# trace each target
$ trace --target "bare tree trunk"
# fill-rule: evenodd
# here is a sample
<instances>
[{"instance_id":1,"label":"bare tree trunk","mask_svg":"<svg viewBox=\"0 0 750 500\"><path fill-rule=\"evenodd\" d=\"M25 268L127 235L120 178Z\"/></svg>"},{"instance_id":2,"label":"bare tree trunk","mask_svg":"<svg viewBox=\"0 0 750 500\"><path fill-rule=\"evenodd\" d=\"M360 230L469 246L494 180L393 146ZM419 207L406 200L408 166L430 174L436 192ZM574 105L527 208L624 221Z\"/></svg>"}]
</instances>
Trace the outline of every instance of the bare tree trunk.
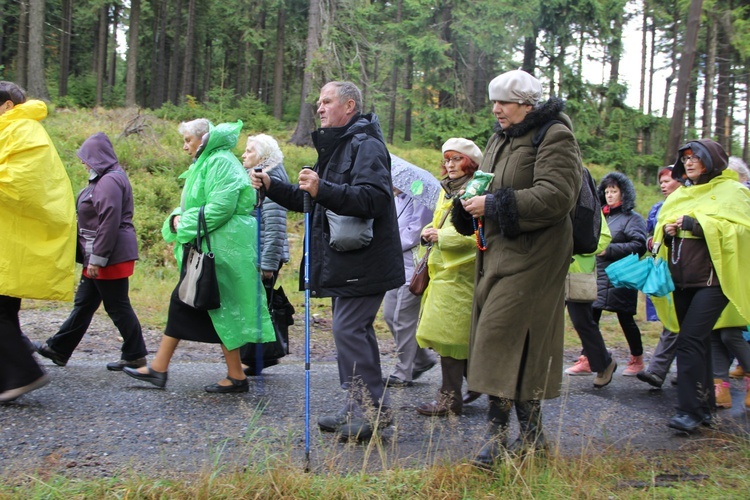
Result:
<instances>
[{"instance_id":1,"label":"bare tree trunk","mask_svg":"<svg viewBox=\"0 0 750 500\"><path fill-rule=\"evenodd\" d=\"M131 0L130 19L128 33L128 48L126 64L127 73L126 78L126 96L125 103L126 107L134 107L137 105L136 101L137 79L138 53L139 46L138 42L140 22L140 0Z\"/></svg>"},{"instance_id":2,"label":"bare tree trunk","mask_svg":"<svg viewBox=\"0 0 750 500\"><path fill-rule=\"evenodd\" d=\"M265 53L264 49L264 45L258 45L253 54L253 66L252 64L250 87L249 92L256 98L260 98L261 94L261 83ZM255 29L256 33L265 34L266 26L266 2L261 0L259 7L258 5L257 23Z\"/></svg>"},{"instance_id":3,"label":"bare tree trunk","mask_svg":"<svg viewBox=\"0 0 750 500\"><path fill-rule=\"evenodd\" d=\"M671 120L665 162L673 161L676 156L678 148L683 139L683 128L686 100L689 89L696 47L703 0L692 0L688 11L687 26L679 68L679 74L673 115Z\"/></svg>"},{"instance_id":4,"label":"bare tree trunk","mask_svg":"<svg viewBox=\"0 0 750 500\"><path fill-rule=\"evenodd\" d=\"M29 27L29 0L19 0L19 23L18 34L17 57L16 75L15 79L17 84L23 88L27 87L28 79L28 67Z\"/></svg>"},{"instance_id":5,"label":"bare tree trunk","mask_svg":"<svg viewBox=\"0 0 750 500\"><path fill-rule=\"evenodd\" d=\"M524 37L523 65L521 69L533 75L536 69L536 57L537 47L536 40L538 33L535 28L533 36Z\"/></svg>"},{"instance_id":6,"label":"bare tree trunk","mask_svg":"<svg viewBox=\"0 0 750 500\"><path fill-rule=\"evenodd\" d=\"M171 21L171 30L174 34L171 45L171 54L169 66L169 74L168 97L173 104L178 104L179 100L179 87L181 80L179 77L181 70L180 61L182 60L180 47L180 42L182 38L183 14L182 16L183 4L183 0L177 0L175 15Z\"/></svg>"},{"instance_id":7,"label":"bare tree trunk","mask_svg":"<svg viewBox=\"0 0 750 500\"><path fill-rule=\"evenodd\" d=\"M112 24L113 30L110 39L109 44L111 48L110 53L110 62L108 70L108 75L107 82L109 87L107 94L110 95L113 88L116 84L116 65L118 57L117 54L117 35L119 19L120 9L119 3L115 2L113 3Z\"/></svg>"},{"instance_id":8,"label":"bare tree trunk","mask_svg":"<svg viewBox=\"0 0 750 500\"><path fill-rule=\"evenodd\" d=\"M154 49L157 51L151 59L151 90L149 93L149 105L154 109L161 107L165 100L165 84L168 78L168 68L166 48L166 23L168 0L161 0L159 3L159 10L154 21Z\"/></svg>"},{"instance_id":9,"label":"bare tree trunk","mask_svg":"<svg viewBox=\"0 0 750 500\"><path fill-rule=\"evenodd\" d=\"M99 8L97 45L96 56L96 97L95 106L101 106L103 101L103 93L105 80L106 68L107 43L108 21L108 10L109 4L105 4Z\"/></svg>"},{"instance_id":10,"label":"bare tree trunk","mask_svg":"<svg viewBox=\"0 0 750 500\"><path fill-rule=\"evenodd\" d=\"M195 64L195 42L196 6L196 0L188 0L187 28L185 42L185 49L183 61L183 72L180 96L180 100L184 100L187 95L194 96L195 92L194 72Z\"/></svg>"},{"instance_id":11,"label":"bare tree trunk","mask_svg":"<svg viewBox=\"0 0 750 500\"><path fill-rule=\"evenodd\" d=\"M650 30L651 40L649 68L648 95L647 114L652 115L653 95L653 82L655 71L654 63L655 61L655 35L656 33L655 20L652 15Z\"/></svg>"},{"instance_id":12,"label":"bare tree trunk","mask_svg":"<svg viewBox=\"0 0 750 500\"><path fill-rule=\"evenodd\" d=\"M679 19L677 9L674 10L673 17L673 23L671 27L671 39L672 43L671 50L671 68L672 70L670 74L666 79L664 99L662 113L663 118L667 116L670 97L670 92L672 84L677 74L677 53Z\"/></svg>"},{"instance_id":13,"label":"bare tree trunk","mask_svg":"<svg viewBox=\"0 0 750 500\"><path fill-rule=\"evenodd\" d=\"M46 83L46 79L44 59L44 37L45 15L45 0L31 0L29 14L29 40L28 63L28 92L32 95L40 99L49 100L49 94Z\"/></svg>"},{"instance_id":14,"label":"bare tree trunk","mask_svg":"<svg viewBox=\"0 0 750 500\"><path fill-rule=\"evenodd\" d=\"M391 92L389 105L387 143L391 144L393 143L396 121L396 114L398 90L398 85L399 67L401 60L400 58L396 58L393 63L390 86ZM397 4L396 25L400 24L402 20L402 16L403 0L398 0ZM394 41L394 46L399 53L402 46L398 41Z\"/></svg>"},{"instance_id":15,"label":"bare tree trunk","mask_svg":"<svg viewBox=\"0 0 750 500\"><path fill-rule=\"evenodd\" d=\"M648 0L643 0L642 28L641 51L641 67L639 93L639 110L642 114L644 110L646 79L646 71L648 44ZM639 154L643 154L644 144L644 128L640 126L637 133L636 146L636 152Z\"/></svg>"},{"instance_id":16,"label":"bare tree trunk","mask_svg":"<svg viewBox=\"0 0 750 500\"><path fill-rule=\"evenodd\" d=\"M414 63L412 54L407 52L406 67L406 72L405 93L406 95L404 125L404 141L407 142L411 141L412 117L412 104L413 82Z\"/></svg>"},{"instance_id":17,"label":"bare tree trunk","mask_svg":"<svg viewBox=\"0 0 750 500\"><path fill-rule=\"evenodd\" d=\"M717 25L715 15L711 12L707 12L706 35L706 46L707 46L703 105L702 110L703 115L702 120L702 132L701 136L705 138L711 137L713 111L714 89L714 83L716 74L715 70L717 50Z\"/></svg>"},{"instance_id":18,"label":"bare tree trunk","mask_svg":"<svg viewBox=\"0 0 750 500\"><path fill-rule=\"evenodd\" d=\"M61 25L59 62L60 67L59 71L58 90L58 97L66 96L68 92L68 83L70 63L71 38L72 22L72 0L62 0Z\"/></svg>"},{"instance_id":19,"label":"bare tree trunk","mask_svg":"<svg viewBox=\"0 0 750 500\"><path fill-rule=\"evenodd\" d=\"M715 131L716 141L720 143L725 150L729 150L731 139L729 132L728 122L731 118L728 112L730 104L729 100L731 87L731 60L732 56L731 37L732 30L731 21L731 11L726 11L721 13L718 23L718 60L717 69L718 75L716 93Z\"/></svg>"},{"instance_id":20,"label":"bare tree trunk","mask_svg":"<svg viewBox=\"0 0 750 500\"><path fill-rule=\"evenodd\" d=\"M277 19L276 48L273 82L273 116L280 121L283 117L283 86L285 38L286 8L285 2L281 1L278 8Z\"/></svg>"},{"instance_id":21,"label":"bare tree trunk","mask_svg":"<svg viewBox=\"0 0 750 500\"><path fill-rule=\"evenodd\" d=\"M305 70L302 85L300 110L298 119L297 126L289 142L298 146L312 146L311 132L315 129L315 109L313 105L307 102L308 97L311 91L314 78L312 65L315 54L320 46L321 20L321 7L320 0L309 0L307 44L305 62Z\"/></svg>"}]
</instances>

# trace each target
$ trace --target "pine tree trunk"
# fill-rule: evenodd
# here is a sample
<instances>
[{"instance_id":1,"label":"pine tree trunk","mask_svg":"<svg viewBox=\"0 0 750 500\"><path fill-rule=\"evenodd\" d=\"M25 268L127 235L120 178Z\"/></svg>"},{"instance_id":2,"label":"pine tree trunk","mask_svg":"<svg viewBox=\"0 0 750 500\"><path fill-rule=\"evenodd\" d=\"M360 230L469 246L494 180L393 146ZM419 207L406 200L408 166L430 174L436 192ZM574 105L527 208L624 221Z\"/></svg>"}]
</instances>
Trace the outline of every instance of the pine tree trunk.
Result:
<instances>
[{"instance_id":1,"label":"pine tree trunk","mask_svg":"<svg viewBox=\"0 0 750 500\"><path fill-rule=\"evenodd\" d=\"M731 17L731 12L727 11L720 14L718 25L718 53L722 55L718 59L717 70L718 74L716 92L716 114L715 133L716 139L726 151L729 151L731 138L728 123L731 118L728 112L730 104L729 96L730 97L732 73L731 66L732 55L731 38L732 34Z\"/></svg>"},{"instance_id":2,"label":"pine tree trunk","mask_svg":"<svg viewBox=\"0 0 750 500\"><path fill-rule=\"evenodd\" d=\"M126 94L125 103L126 107L135 107L137 104L136 100L137 82L137 74L139 41L140 15L140 0L131 0L130 19L128 33L128 48L126 64Z\"/></svg>"},{"instance_id":3,"label":"pine tree trunk","mask_svg":"<svg viewBox=\"0 0 750 500\"><path fill-rule=\"evenodd\" d=\"M108 75L107 82L109 87L107 94L109 95L116 84L116 66L118 57L117 52L117 33L120 11L120 6L116 1L113 4L112 22L113 30L109 42L111 48L110 53L110 63L108 69Z\"/></svg>"},{"instance_id":4,"label":"pine tree trunk","mask_svg":"<svg viewBox=\"0 0 750 500\"><path fill-rule=\"evenodd\" d=\"M195 46L196 0L188 0L187 28L185 39L185 46L183 62L183 68L182 81L180 95L180 100L184 101L187 95L195 96L194 67L195 69Z\"/></svg>"},{"instance_id":5,"label":"pine tree trunk","mask_svg":"<svg viewBox=\"0 0 750 500\"><path fill-rule=\"evenodd\" d=\"M17 48L17 58L15 82L23 88L27 87L28 79L28 67L29 27L29 0L19 0L19 22Z\"/></svg>"},{"instance_id":6,"label":"pine tree trunk","mask_svg":"<svg viewBox=\"0 0 750 500\"><path fill-rule=\"evenodd\" d=\"M71 41L72 19L72 0L62 0L61 24L59 64L58 96L62 97L68 95L68 83L70 63Z\"/></svg>"},{"instance_id":7,"label":"pine tree trunk","mask_svg":"<svg viewBox=\"0 0 750 500\"><path fill-rule=\"evenodd\" d=\"M157 15L154 20L154 49L156 52L151 59L151 90L149 94L149 105L154 109L161 107L166 98L166 83L168 79L168 68L166 48L166 40L167 12L168 0L161 0L159 3L159 10Z\"/></svg>"},{"instance_id":8,"label":"pine tree trunk","mask_svg":"<svg viewBox=\"0 0 750 500\"><path fill-rule=\"evenodd\" d=\"M286 6L284 1L280 1L277 15L276 48L273 83L273 117L281 121L283 117L283 87L285 38Z\"/></svg>"},{"instance_id":9,"label":"pine tree trunk","mask_svg":"<svg viewBox=\"0 0 750 500\"><path fill-rule=\"evenodd\" d=\"M171 32L174 33L170 47L169 79L168 92L169 101L174 104L179 104L179 87L181 80L180 76L182 69L180 63L182 59L180 42L182 38L183 14L182 16L183 4L183 0L177 0L175 14L171 21Z\"/></svg>"},{"instance_id":10,"label":"pine tree trunk","mask_svg":"<svg viewBox=\"0 0 750 500\"><path fill-rule=\"evenodd\" d=\"M407 142L411 141L412 115L413 78L414 64L412 54L409 52L406 59L406 77L405 90L406 98L404 114L405 114L404 121L404 141Z\"/></svg>"},{"instance_id":11,"label":"pine tree trunk","mask_svg":"<svg viewBox=\"0 0 750 500\"><path fill-rule=\"evenodd\" d=\"M251 72L250 93L256 98L261 98L261 88L262 76L265 52L262 44L260 45L254 50L253 57L253 63ZM256 32L263 34L266 28L266 1L260 1L259 10L257 18L257 23L255 27Z\"/></svg>"},{"instance_id":12,"label":"pine tree trunk","mask_svg":"<svg viewBox=\"0 0 750 500\"><path fill-rule=\"evenodd\" d=\"M315 129L315 107L307 101L311 91L314 78L312 64L314 56L320 45L321 21L321 9L320 0L310 0L309 4L307 41L305 63L305 69L302 83L301 96L301 103L297 126L289 142L298 146L312 146L311 132Z\"/></svg>"},{"instance_id":13,"label":"pine tree trunk","mask_svg":"<svg viewBox=\"0 0 750 500\"><path fill-rule=\"evenodd\" d=\"M96 55L96 97L95 106L101 106L103 102L103 94L105 81L106 67L107 44L108 22L108 8L109 4L105 4L99 8L98 25L98 31Z\"/></svg>"},{"instance_id":14,"label":"pine tree trunk","mask_svg":"<svg viewBox=\"0 0 750 500\"><path fill-rule=\"evenodd\" d=\"M665 161L667 165L676 158L677 151L683 139L683 128L687 95L689 91L697 41L703 0L692 0L689 8L687 22L687 29L683 43L683 49L680 61L678 83L675 97L674 112L671 120Z\"/></svg>"},{"instance_id":15,"label":"pine tree trunk","mask_svg":"<svg viewBox=\"0 0 750 500\"><path fill-rule=\"evenodd\" d=\"M45 65L44 54L45 56L44 43L45 9L45 0L31 0L29 6L29 40L28 63L28 89L29 94L41 99L49 100L49 94L46 83Z\"/></svg>"},{"instance_id":16,"label":"pine tree trunk","mask_svg":"<svg viewBox=\"0 0 750 500\"><path fill-rule=\"evenodd\" d=\"M702 109L703 116L702 123L702 137L711 137L713 110L715 72L717 45L717 29L716 17L710 12L708 12L706 26L706 47L707 45L706 59L704 93L704 97Z\"/></svg>"}]
</instances>

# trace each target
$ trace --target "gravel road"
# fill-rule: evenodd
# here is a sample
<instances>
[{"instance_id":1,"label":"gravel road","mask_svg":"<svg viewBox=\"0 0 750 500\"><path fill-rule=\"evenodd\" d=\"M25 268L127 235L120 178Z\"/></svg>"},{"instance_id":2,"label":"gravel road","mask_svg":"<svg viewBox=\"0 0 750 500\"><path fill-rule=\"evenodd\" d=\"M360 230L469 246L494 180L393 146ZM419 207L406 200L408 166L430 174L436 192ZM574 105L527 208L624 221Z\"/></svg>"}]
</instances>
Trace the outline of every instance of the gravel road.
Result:
<instances>
[{"instance_id":1,"label":"gravel road","mask_svg":"<svg viewBox=\"0 0 750 500\"><path fill-rule=\"evenodd\" d=\"M202 386L219 380L225 372L218 346L185 342L179 347L170 369L168 388L158 389L105 369L105 363L119 358L119 338L108 318L98 313L87 335L65 368L57 367L48 360L41 359L52 380L48 386L7 404L0 404L0 475L8 477L21 473L60 473L70 477L108 477L132 472L157 477L209 470L241 468L273 457L304 465L304 366L299 331L293 333L292 353L252 383L249 394L219 395L205 393ZM440 376L437 367L423 376L413 387L392 390L395 424L383 432L382 441L366 444L342 443L333 435L319 432L315 423L318 414L336 411L343 403L330 336L324 319L313 327L314 346L311 373L311 466L313 470L345 472L461 461L477 452L484 429L487 401L484 397L466 407L463 416L443 419L419 416L413 409L418 403L433 400ZM563 397L545 402L543 412L547 437L563 454L578 455L585 451L600 452L608 449L665 450L703 446L727 432L750 432L750 423L742 403L745 393L739 381L731 384L736 407L719 413L717 430L700 430L698 439L676 434L666 427L666 419L672 414L677 394L674 386L655 391L636 379L617 375L605 389L593 389L591 376L566 377ZM22 330L33 340L45 340L65 318L67 311L32 309L21 311ZM382 348L385 373L395 362L392 342L383 341ZM156 350L161 331L146 331L149 350ZM569 365L578 355L573 351L565 353ZM624 367L626 357L623 351L616 355Z\"/></svg>"}]
</instances>

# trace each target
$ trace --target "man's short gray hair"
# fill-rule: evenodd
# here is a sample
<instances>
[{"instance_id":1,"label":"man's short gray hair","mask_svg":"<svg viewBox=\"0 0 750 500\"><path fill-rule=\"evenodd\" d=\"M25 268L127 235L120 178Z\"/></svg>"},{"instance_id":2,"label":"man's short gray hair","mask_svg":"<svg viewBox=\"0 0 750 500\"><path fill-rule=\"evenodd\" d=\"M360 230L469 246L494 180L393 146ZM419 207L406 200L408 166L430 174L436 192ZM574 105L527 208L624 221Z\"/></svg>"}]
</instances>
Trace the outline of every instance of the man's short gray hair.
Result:
<instances>
[{"instance_id":1,"label":"man's short gray hair","mask_svg":"<svg viewBox=\"0 0 750 500\"><path fill-rule=\"evenodd\" d=\"M256 151L261 161L268 160L271 165L275 165L283 161L283 154L279 147L278 143L272 136L265 134L260 134L248 137L247 143L253 142L255 151Z\"/></svg>"},{"instance_id":2,"label":"man's short gray hair","mask_svg":"<svg viewBox=\"0 0 750 500\"><path fill-rule=\"evenodd\" d=\"M190 135L190 136L202 139L204 135L208 133L210 128L210 123L208 119L202 118L180 123L178 127L178 132L183 135Z\"/></svg>"},{"instance_id":3,"label":"man's short gray hair","mask_svg":"<svg viewBox=\"0 0 750 500\"><path fill-rule=\"evenodd\" d=\"M361 90L353 83L348 81L330 81L325 86L331 85L336 87L336 94L342 103L347 101L350 99L354 101L355 105L354 111L358 113L362 113L363 102Z\"/></svg>"}]
</instances>

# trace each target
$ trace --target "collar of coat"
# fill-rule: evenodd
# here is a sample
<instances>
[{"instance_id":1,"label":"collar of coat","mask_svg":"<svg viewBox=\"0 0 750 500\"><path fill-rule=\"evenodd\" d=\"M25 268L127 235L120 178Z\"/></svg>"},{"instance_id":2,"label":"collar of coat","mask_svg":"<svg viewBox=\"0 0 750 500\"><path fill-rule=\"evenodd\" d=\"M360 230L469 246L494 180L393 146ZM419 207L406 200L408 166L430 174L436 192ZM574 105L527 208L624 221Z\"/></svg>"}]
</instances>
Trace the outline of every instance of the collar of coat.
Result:
<instances>
[{"instance_id":1,"label":"collar of coat","mask_svg":"<svg viewBox=\"0 0 750 500\"><path fill-rule=\"evenodd\" d=\"M497 121L495 124L495 132L499 135L505 135L509 137L520 137L548 122L556 119L561 120L560 113L565 109L565 102L559 98L553 97L548 100L538 105L527 114L522 122L513 125L504 130Z\"/></svg>"}]
</instances>

